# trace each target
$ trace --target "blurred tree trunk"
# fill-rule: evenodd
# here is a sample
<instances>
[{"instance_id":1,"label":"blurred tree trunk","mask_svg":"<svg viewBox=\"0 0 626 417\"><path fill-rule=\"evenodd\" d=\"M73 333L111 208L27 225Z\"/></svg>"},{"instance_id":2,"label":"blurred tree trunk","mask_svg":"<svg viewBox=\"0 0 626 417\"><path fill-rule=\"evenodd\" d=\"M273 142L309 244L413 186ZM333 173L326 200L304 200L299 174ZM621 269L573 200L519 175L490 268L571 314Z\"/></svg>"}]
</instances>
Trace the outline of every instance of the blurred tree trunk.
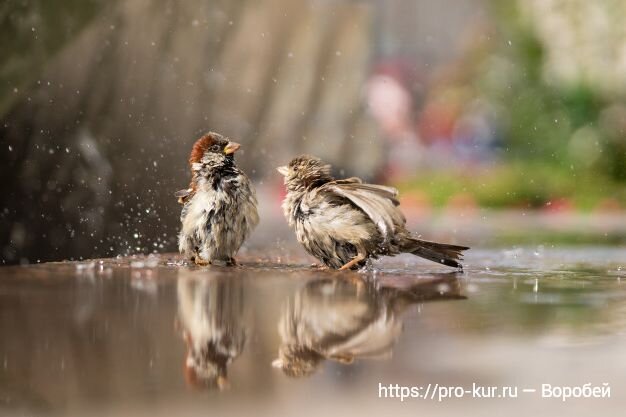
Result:
<instances>
[{"instance_id":1,"label":"blurred tree trunk","mask_svg":"<svg viewBox=\"0 0 626 417\"><path fill-rule=\"evenodd\" d=\"M24 98L24 94L37 76L41 74L42 69L53 56L68 43L106 7L114 7L115 2L99 0L67 0L54 2L43 0L4 0L0 5L0 50L3 56L0 68L0 118L18 101Z\"/></svg>"},{"instance_id":2,"label":"blurred tree trunk","mask_svg":"<svg viewBox=\"0 0 626 417\"><path fill-rule=\"evenodd\" d=\"M171 193L188 183L187 155L194 140L207 130L216 130L243 143L239 164L255 179L274 174L273 167L284 163L298 152L312 152L360 176L376 171L380 151L375 130L362 104L361 93L370 61L370 7L361 3L270 0L255 2L244 0L201 2L166 0L132 0L105 4L97 1L81 2L81 11L74 9L76 1L61 2L73 13L73 30L46 45L35 57L23 59L16 52L24 49L35 54L35 46L31 45L28 19L65 21L71 17L60 17L60 12L35 1L24 8L0 5L0 16L16 47L1 44L0 50L14 50L0 66L1 87L17 85L19 94L0 89L1 142L0 169L5 180L0 187L2 197L0 258L6 262L101 256L137 252L174 250L180 209ZM36 27L52 31L64 25L48 23ZM354 160L341 154L359 148ZM85 26L78 37L76 29Z\"/></svg>"}]
</instances>

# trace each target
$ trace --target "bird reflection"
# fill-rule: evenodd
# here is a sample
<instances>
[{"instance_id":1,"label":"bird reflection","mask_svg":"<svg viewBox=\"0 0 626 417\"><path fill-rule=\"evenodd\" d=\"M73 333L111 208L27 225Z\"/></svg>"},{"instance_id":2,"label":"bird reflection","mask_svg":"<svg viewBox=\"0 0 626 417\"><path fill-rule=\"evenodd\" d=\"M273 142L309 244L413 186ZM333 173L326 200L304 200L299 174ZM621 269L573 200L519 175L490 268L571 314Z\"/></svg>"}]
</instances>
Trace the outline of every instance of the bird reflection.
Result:
<instances>
[{"instance_id":1,"label":"bird reflection","mask_svg":"<svg viewBox=\"0 0 626 417\"><path fill-rule=\"evenodd\" d=\"M178 304L178 323L182 330L182 335L187 350L184 367L185 379L189 385L198 388L217 388L221 390L228 387L227 368L242 353L246 340L246 328L244 322L244 292L241 280L235 277L186 271L180 271L177 284Z\"/></svg>"},{"instance_id":2,"label":"bird reflection","mask_svg":"<svg viewBox=\"0 0 626 417\"><path fill-rule=\"evenodd\" d=\"M284 306L279 324L280 345L277 359L273 361L273 366L282 369L286 375L294 377L308 376L314 372L323 361L327 359L346 364L362 358L386 358L391 356L393 346L402 330L401 314L410 305L424 301L462 299L460 283L455 273L406 280L400 276L392 281L374 282L359 276L321 279L312 281L298 291Z\"/></svg>"}]
</instances>

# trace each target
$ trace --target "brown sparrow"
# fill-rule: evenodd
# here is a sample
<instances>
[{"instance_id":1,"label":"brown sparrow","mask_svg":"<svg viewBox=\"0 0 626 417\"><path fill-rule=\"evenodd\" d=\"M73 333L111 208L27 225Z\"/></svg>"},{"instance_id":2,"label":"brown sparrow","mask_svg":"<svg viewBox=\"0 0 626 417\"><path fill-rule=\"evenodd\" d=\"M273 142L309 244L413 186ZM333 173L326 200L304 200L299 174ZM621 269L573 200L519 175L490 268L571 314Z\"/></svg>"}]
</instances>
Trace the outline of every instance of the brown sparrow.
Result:
<instances>
[{"instance_id":1,"label":"brown sparrow","mask_svg":"<svg viewBox=\"0 0 626 417\"><path fill-rule=\"evenodd\" d=\"M391 357L394 346L402 331L402 314L412 304L428 301L464 299L458 279L454 273L437 275L425 281L422 277L411 282L408 287L381 286L360 276L327 278L310 281L286 302L283 308L278 327L281 343L278 350L278 358L271 363L273 367L281 369L288 377L304 377L313 374L326 359L349 365L357 359L385 359Z\"/></svg>"},{"instance_id":2,"label":"brown sparrow","mask_svg":"<svg viewBox=\"0 0 626 417\"><path fill-rule=\"evenodd\" d=\"M244 293L241 281L230 276L208 275L204 272L200 275L191 271L180 269L177 286L178 310L177 327L181 328L186 347L184 370L185 379L190 386L197 388L218 388L222 390L228 387L228 368L242 353L246 342L247 334Z\"/></svg>"},{"instance_id":3,"label":"brown sparrow","mask_svg":"<svg viewBox=\"0 0 626 417\"><path fill-rule=\"evenodd\" d=\"M368 258L377 258L384 255L391 256L403 253L410 253L438 263L461 269L462 252L469 247L431 242L413 237L405 226L406 220L399 208L398 191L391 187L364 183L358 178L337 180L330 175L331 166L312 156L301 156L292 160L289 165L276 168L284 177L287 193L282 205L287 222L295 231L297 239L311 255L317 258L326 266L337 269L353 269L363 266Z\"/></svg>"},{"instance_id":4,"label":"brown sparrow","mask_svg":"<svg viewBox=\"0 0 626 417\"><path fill-rule=\"evenodd\" d=\"M231 265L235 263L234 256L253 229L258 223L257 202L254 190L248 177L235 165L234 154L241 146L230 141L219 134L211 132L197 140L193 146L189 160L192 176L190 188L178 191L175 195L183 206L181 214L182 227L179 236L179 251L198 265L205 265L218 261Z\"/></svg>"}]
</instances>

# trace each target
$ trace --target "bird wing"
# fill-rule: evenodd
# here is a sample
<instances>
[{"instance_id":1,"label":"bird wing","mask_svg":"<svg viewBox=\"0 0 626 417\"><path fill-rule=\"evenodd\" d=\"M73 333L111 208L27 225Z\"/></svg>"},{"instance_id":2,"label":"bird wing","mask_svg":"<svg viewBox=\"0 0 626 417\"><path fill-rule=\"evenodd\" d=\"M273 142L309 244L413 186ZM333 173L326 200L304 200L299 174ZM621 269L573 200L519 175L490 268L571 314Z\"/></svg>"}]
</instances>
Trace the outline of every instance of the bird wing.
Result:
<instances>
[{"instance_id":1,"label":"bird wing","mask_svg":"<svg viewBox=\"0 0 626 417\"><path fill-rule=\"evenodd\" d=\"M349 178L351 179L339 180L330 182L322 186L320 190L324 189L349 200L360 209L372 220L383 235L387 238L394 235L398 226L403 226L406 221L405 217L397 207L400 203L397 199L398 191L392 187L380 185L362 183L360 179L356 178Z\"/></svg>"},{"instance_id":2,"label":"bird wing","mask_svg":"<svg viewBox=\"0 0 626 417\"><path fill-rule=\"evenodd\" d=\"M334 359L349 358L375 358L385 359L391 356L393 345L398 338L402 331L402 324L389 310L385 309L379 312L379 316L348 338L328 347L324 353L329 357Z\"/></svg>"},{"instance_id":3,"label":"bird wing","mask_svg":"<svg viewBox=\"0 0 626 417\"><path fill-rule=\"evenodd\" d=\"M177 197L178 201L180 204L184 204L186 201L194 192L193 188L187 188L189 189L185 189L177 191L173 196Z\"/></svg>"}]
</instances>

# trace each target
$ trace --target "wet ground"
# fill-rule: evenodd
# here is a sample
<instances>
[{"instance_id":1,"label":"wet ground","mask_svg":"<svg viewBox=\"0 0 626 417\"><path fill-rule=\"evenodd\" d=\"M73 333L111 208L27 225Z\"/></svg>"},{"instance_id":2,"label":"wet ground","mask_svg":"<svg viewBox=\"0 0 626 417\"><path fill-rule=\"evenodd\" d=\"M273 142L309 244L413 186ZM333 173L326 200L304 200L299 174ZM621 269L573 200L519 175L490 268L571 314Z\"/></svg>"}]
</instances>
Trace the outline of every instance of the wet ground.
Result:
<instances>
[{"instance_id":1,"label":"wet ground","mask_svg":"<svg viewBox=\"0 0 626 417\"><path fill-rule=\"evenodd\" d=\"M626 265L626 248L585 247L563 248L528 247L469 251L465 273L457 273L410 256L387 259L362 272L326 272L308 268L309 259L300 255L260 257L251 252L240 257L241 267L187 267L175 256L122 258L72 263L56 263L0 269L0 415L152 415L165 416L245 414L264 415L504 415L589 415L620 415L626 404ZM610 398L542 399L542 385L578 387L588 383L593 387L610 387ZM390 384L415 388L421 398L378 398ZM473 386L496 387L476 392Z\"/></svg>"}]
</instances>

